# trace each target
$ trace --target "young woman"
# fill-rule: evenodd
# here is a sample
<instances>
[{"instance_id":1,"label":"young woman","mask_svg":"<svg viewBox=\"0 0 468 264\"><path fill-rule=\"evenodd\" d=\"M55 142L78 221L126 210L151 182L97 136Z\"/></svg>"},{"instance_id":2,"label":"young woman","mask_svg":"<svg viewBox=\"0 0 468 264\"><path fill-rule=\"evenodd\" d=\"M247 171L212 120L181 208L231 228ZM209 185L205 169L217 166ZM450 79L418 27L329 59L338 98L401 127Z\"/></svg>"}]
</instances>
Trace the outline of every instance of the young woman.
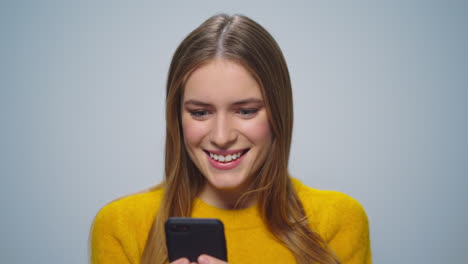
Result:
<instances>
[{"instance_id":1,"label":"young woman","mask_svg":"<svg viewBox=\"0 0 468 264\"><path fill-rule=\"evenodd\" d=\"M343 193L316 190L306 186L289 175L288 166L293 120L293 107L291 85L288 70L282 52L270 34L261 26L245 16L216 15L208 19L184 39L173 56L167 82L166 113L165 177L161 184L146 191L119 199L103 207L97 215L91 231L91 263L168 263L164 235L164 221L173 216L217 218L224 222L227 244L229 263L339 263L354 264L371 263L368 223L365 212L358 202ZM201 264L226 263L203 254L197 261ZM188 259L179 259L173 263L189 263Z\"/></svg>"}]
</instances>

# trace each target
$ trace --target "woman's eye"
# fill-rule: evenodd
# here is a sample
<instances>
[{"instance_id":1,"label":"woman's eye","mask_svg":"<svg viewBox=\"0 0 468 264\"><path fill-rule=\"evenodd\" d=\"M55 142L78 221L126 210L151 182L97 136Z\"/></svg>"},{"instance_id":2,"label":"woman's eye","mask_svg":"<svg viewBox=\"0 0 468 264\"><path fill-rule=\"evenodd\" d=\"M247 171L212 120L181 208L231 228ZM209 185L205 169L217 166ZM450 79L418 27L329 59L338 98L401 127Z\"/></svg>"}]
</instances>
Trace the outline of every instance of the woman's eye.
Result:
<instances>
[{"instance_id":1,"label":"woman's eye","mask_svg":"<svg viewBox=\"0 0 468 264\"><path fill-rule=\"evenodd\" d=\"M193 111L190 111L191 116L195 118L199 118L198 119L206 117L209 113L208 111L204 110L197 110Z\"/></svg>"},{"instance_id":2,"label":"woman's eye","mask_svg":"<svg viewBox=\"0 0 468 264\"><path fill-rule=\"evenodd\" d=\"M258 111L258 109L241 109L240 111L239 109L239 114L243 116L244 117L251 117L255 116Z\"/></svg>"}]
</instances>

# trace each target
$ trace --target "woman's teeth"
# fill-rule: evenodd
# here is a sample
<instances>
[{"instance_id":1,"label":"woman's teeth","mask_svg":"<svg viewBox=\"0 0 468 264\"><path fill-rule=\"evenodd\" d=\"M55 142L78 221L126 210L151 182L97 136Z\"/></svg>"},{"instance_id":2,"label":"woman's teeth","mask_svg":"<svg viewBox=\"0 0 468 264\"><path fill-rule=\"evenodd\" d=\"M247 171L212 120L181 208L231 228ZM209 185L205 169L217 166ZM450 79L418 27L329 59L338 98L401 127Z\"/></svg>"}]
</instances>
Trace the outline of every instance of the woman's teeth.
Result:
<instances>
[{"instance_id":1,"label":"woman's teeth","mask_svg":"<svg viewBox=\"0 0 468 264\"><path fill-rule=\"evenodd\" d=\"M211 153L209 153L210 157L215 160L221 162L229 162L235 160L241 156L242 154L242 152L240 152L230 155L222 156L224 155L219 155Z\"/></svg>"}]
</instances>

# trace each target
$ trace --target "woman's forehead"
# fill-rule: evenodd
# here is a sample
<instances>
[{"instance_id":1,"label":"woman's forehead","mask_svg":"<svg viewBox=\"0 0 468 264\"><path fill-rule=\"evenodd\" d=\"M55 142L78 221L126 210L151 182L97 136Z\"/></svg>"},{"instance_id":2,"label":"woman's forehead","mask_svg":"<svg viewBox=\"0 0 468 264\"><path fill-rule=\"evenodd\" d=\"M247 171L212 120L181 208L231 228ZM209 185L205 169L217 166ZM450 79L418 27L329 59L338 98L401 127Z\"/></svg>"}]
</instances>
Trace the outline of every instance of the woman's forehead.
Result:
<instances>
[{"instance_id":1,"label":"woman's forehead","mask_svg":"<svg viewBox=\"0 0 468 264\"><path fill-rule=\"evenodd\" d=\"M237 63L223 59L216 59L196 69L190 76L185 84L184 91L184 101L190 100L207 101L224 101L235 102L255 98L253 99L262 100L262 95L260 87L256 81L244 67Z\"/></svg>"}]
</instances>

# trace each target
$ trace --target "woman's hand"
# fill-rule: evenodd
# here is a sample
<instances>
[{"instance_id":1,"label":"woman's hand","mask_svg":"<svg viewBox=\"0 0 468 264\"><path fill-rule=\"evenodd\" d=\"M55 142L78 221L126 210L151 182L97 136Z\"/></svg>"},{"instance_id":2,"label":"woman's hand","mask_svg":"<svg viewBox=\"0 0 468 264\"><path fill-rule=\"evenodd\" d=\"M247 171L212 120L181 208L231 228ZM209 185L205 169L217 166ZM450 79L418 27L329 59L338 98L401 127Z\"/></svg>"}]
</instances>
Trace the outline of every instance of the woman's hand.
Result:
<instances>
[{"instance_id":1,"label":"woman's hand","mask_svg":"<svg viewBox=\"0 0 468 264\"><path fill-rule=\"evenodd\" d=\"M228 264L228 263L208 255L203 254L198 257L198 264ZM170 263L173 264L191 264L187 258L182 258Z\"/></svg>"},{"instance_id":2,"label":"woman's hand","mask_svg":"<svg viewBox=\"0 0 468 264\"><path fill-rule=\"evenodd\" d=\"M186 258L182 258L175 260L176 261L169 263L172 264L190 264L189 260Z\"/></svg>"},{"instance_id":3,"label":"woman's hand","mask_svg":"<svg viewBox=\"0 0 468 264\"><path fill-rule=\"evenodd\" d=\"M203 254L198 257L198 264L228 264L227 262L223 261L211 256Z\"/></svg>"}]
</instances>

